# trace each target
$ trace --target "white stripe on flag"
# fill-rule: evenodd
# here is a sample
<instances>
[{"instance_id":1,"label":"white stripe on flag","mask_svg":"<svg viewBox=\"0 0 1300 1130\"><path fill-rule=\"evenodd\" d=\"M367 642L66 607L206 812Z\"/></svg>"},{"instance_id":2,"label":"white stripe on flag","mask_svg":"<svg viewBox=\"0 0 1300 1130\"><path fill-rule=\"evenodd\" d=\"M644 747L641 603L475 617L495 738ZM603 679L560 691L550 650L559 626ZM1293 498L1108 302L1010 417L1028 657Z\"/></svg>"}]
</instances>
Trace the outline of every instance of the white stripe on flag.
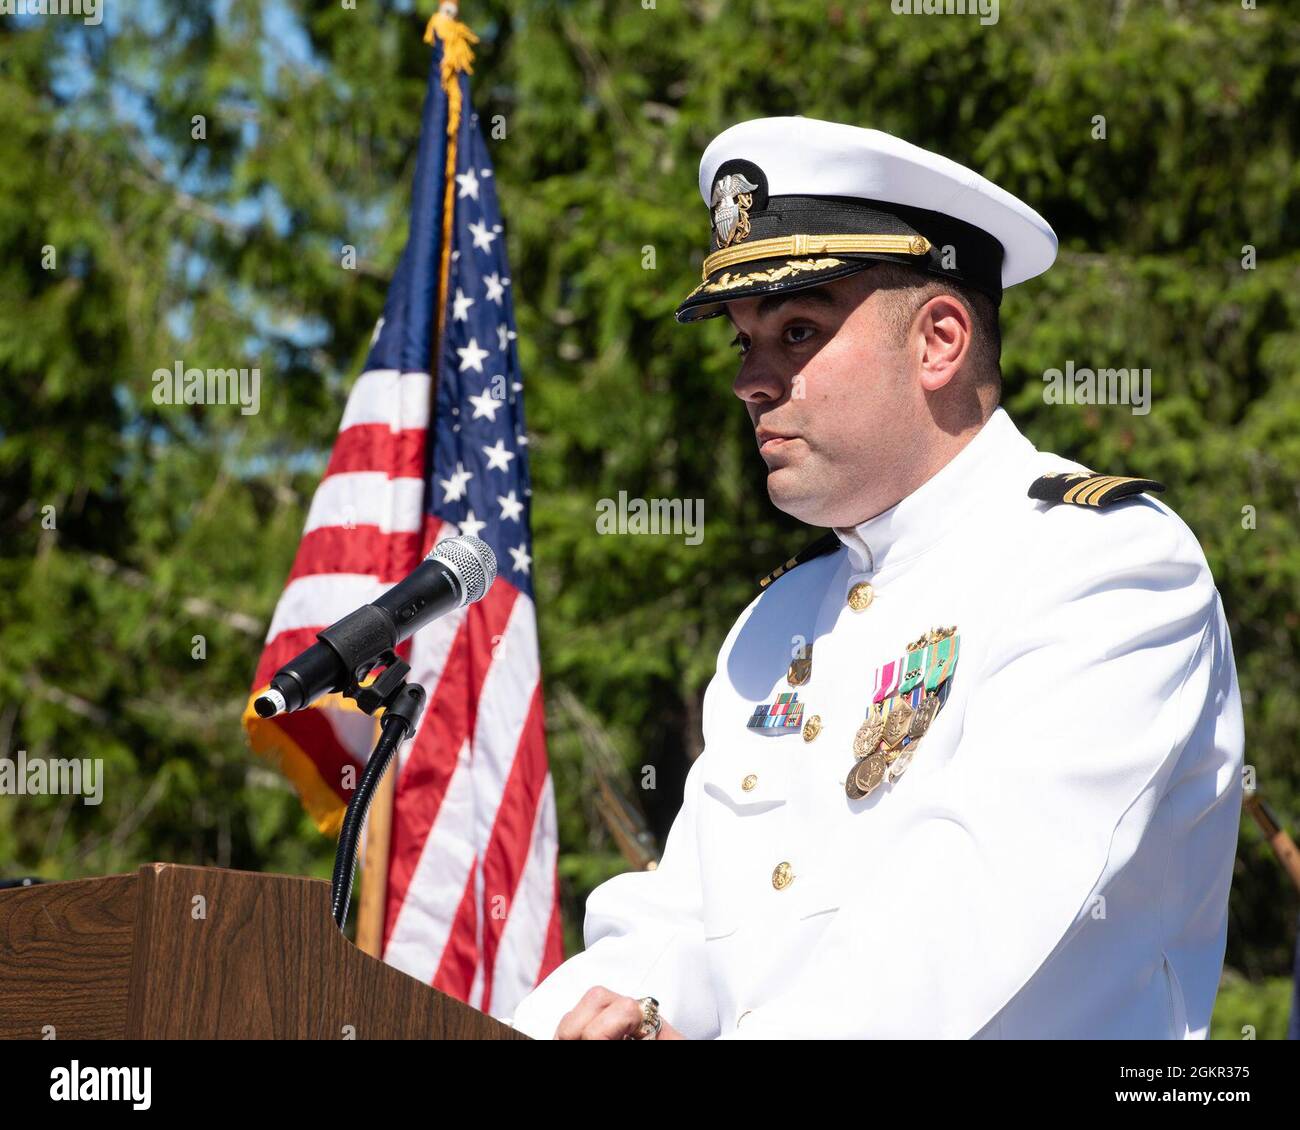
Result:
<instances>
[{"instance_id":1,"label":"white stripe on flag","mask_svg":"<svg viewBox=\"0 0 1300 1130\"><path fill-rule=\"evenodd\" d=\"M423 686L430 702L435 697L451 649L471 606L467 605L451 611L429 623L411 638L410 666L411 672L407 679ZM437 531L435 546L450 537L458 536L459 530L454 524L444 522ZM415 737L401 744L398 753L398 778L415 743ZM426 708L417 727L417 736L428 712Z\"/></svg>"},{"instance_id":2,"label":"white stripe on flag","mask_svg":"<svg viewBox=\"0 0 1300 1130\"><path fill-rule=\"evenodd\" d=\"M412 638L410 661L411 672L407 679L423 686L430 702L437 696L439 683L450 651L468 613L469 606L463 606L436 619L416 633ZM414 737L400 745L398 756L399 776L416 741ZM428 713L427 706L418 724L421 728Z\"/></svg>"},{"instance_id":3,"label":"white stripe on flag","mask_svg":"<svg viewBox=\"0 0 1300 1130\"><path fill-rule=\"evenodd\" d=\"M317 712L329 723L340 746L350 754L362 767L367 762L379 735L378 720L360 710L326 706L317 708ZM330 782L335 785L343 782Z\"/></svg>"},{"instance_id":4,"label":"white stripe on flag","mask_svg":"<svg viewBox=\"0 0 1300 1130\"><path fill-rule=\"evenodd\" d=\"M359 574L331 573L297 577L287 585L276 607L267 636L268 643L284 631L306 628L324 628L380 595L388 587L372 576Z\"/></svg>"},{"instance_id":5,"label":"white stripe on flag","mask_svg":"<svg viewBox=\"0 0 1300 1130\"><path fill-rule=\"evenodd\" d=\"M479 800L475 839L476 848L481 856L485 853L540 676L538 644L533 602L521 593L515 601L483 684L474 733L472 763L475 793Z\"/></svg>"},{"instance_id":6,"label":"white stripe on flag","mask_svg":"<svg viewBox=\"0 0 1300 1130\"><path fill-rule=\"evenodd\" d=\"M332 474L322 480L313 499L303 533L325 527L354 528L360 526L375 526L385 533L401 533L420 532L424 523L424 481L419 478L390 478L386 472L367 471Z\"/></svg>"},{"instance_id":7,"label":"white stripe on flag","mask_svg":"<svg viewBox=\"0 0 1300 1130\"><path fill-rule=\"evenodd\" d=\"M340 432L355 425L372 424L386 424L393 431L409 428L427 428L430 420L431 377L426 373L407 373L399 375L396 370L374 370L362 374L351 390L339 428Z\"/></svg>"}]
</instances>

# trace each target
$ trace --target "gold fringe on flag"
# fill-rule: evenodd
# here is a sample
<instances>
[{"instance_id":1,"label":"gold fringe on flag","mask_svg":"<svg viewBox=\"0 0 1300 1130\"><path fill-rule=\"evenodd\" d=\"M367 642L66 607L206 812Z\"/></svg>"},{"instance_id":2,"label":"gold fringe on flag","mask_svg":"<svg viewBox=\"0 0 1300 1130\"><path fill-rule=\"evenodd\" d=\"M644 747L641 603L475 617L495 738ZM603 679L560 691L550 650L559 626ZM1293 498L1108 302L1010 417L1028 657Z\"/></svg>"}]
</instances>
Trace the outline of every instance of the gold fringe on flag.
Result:
<instances>
[{"instance_id":1,"label":"gold fringe on flag","mask_svg":"<svg viewBox=\"0 0 1300 1130\"><path fill-rule=\"evenodd\" d=\"M322 778L315 762L283 728L280 719L263 719L257 715L253 705L257 697L268 689L269 684L249 696L242 717L242 723L251 749L274 768L294 786L306 811L321 833L331 838L338 837L347 804L329 783ZM359 710L356 705L339 694L330 694L320 699L310 707L314 710L332 709Z\"/></svg>"}]
</instances>

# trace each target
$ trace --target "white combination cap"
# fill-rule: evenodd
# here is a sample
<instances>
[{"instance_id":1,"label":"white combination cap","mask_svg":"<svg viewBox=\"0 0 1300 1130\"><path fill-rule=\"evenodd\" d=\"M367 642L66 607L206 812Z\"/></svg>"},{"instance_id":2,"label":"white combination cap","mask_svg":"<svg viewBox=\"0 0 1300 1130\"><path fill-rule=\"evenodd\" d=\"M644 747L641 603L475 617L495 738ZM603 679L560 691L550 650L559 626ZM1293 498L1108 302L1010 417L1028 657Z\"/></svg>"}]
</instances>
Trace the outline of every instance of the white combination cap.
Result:
<instances>
[{"instance_id":1,"label":"white combination cap","mask_svg":"<svg viewBox=\"0 0 1300 1130\"><path fill-rule=\"evenodd\" d=\"M1055 260L1058 239L1047 221L1027 204L979 174L947 158L876 130L799 116L761 118L737 124L717 136L704 151L698 185L710 216L711 239L701 282L677 308L676 318L683 323L722 314L726 301L811 286L860 271L882 261L900 263L972 287L1000 301L1003 289L1043 273Z\"/></svg>"}]
</instances>

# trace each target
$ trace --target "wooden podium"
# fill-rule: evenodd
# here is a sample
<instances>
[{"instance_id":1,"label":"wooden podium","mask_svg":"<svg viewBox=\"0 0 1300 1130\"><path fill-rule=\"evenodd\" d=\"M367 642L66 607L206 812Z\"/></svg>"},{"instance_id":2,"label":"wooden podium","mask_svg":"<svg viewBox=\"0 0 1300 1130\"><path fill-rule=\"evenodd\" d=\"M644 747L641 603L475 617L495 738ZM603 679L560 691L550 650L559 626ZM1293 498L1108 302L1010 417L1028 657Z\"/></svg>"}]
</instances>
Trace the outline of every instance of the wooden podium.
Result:
<instances>
[{"instance_id":1,"label":"wooden podium","mask_svg":"<svg viewBox=\"0 0 1300 1130\"><path fill-rule=\"evenodd\" d=\"M338 930L331 917L329 883L296 877L154 863L131 874L0 891L0 1039L119 1039L528 1039L505 1025L356 949Z\"/></svg>"}]
</instances>

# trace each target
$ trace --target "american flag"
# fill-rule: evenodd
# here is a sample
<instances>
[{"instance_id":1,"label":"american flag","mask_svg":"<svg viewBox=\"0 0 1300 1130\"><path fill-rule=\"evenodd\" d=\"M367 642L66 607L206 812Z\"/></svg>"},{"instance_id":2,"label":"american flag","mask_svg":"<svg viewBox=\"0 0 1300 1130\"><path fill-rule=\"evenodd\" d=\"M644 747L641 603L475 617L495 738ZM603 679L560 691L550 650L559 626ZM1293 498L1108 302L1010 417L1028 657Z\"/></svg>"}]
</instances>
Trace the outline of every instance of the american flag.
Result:
<instances>
[{"instance_id":1,"label":"american flag","mask_svg":"<svg viewBox=\"0 0 1300 1130\"><path fill-rule=\"evenodd\" d=\"M434 45L416 172L409 235L361 376L351 391L324 478L316 491L293 567L274 614L253 687L255 697L278 667L314 641L316 632L375 597L413 569L438 540L464 532L487 540L498 558L498 578L482 601L432 622L404 646L413 674L430 695L418 731L399 751L383 936L383 960L481 1010L504 1017L563 957L557 882L557 836L553 786L547 763L532 577L527 443L509 271L491 161L468 94L469 31L446 15L434 17L427 37ZM295 783L322 830L337 831L349 793L344 770L363 763L375 740L375 722L339 696L329 696L311 710L264 721L248 710L244 721L255 749L276 761Z\"/></svg>"}]
</instances>

